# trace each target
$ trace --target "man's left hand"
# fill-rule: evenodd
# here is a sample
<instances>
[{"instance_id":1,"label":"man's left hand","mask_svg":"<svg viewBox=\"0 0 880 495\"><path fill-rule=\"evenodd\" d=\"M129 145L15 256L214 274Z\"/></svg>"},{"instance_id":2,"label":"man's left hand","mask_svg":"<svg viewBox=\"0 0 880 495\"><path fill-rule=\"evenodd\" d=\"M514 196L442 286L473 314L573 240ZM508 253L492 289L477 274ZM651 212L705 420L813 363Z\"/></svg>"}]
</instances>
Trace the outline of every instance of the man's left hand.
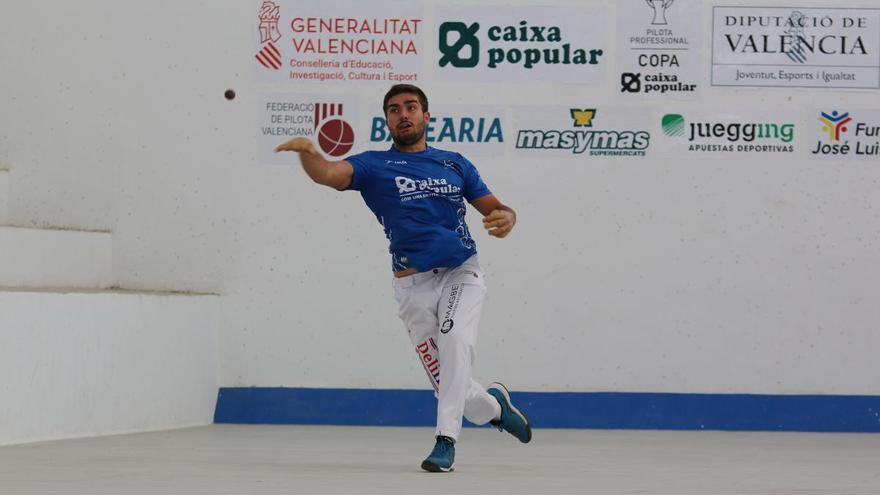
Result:
<instances>
[{"instance_id":1,"label":"man's left hand","mask_svg":"<svg viewBox=\"0 0 880 495\"><path fill-rule=\"evenodd\" d=\"M504 210L496 209L491 212L490 214L483 218L483 225L487 230L489 235L500 238L506 237L512 230L516 222L516 217L512 212Z\"/></svg>"}]
</instances>

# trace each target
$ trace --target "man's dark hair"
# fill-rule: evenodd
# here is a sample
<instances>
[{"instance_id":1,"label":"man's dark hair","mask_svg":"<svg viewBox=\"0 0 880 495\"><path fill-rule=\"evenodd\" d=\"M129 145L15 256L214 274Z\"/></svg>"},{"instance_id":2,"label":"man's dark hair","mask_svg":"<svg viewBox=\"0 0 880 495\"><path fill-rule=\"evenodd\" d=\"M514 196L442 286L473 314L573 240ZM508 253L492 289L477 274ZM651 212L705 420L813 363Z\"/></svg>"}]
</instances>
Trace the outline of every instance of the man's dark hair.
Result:
<instances>
[{"instance_id":1,"label":"man's dark hair","mask_svg":"<svg viewBox=\"0 0 880 495\"><path fill-rule=\"evenodd\" d=\"M392 86L385 96L383 102L383 114L387 115L387 108L389 99L399 94L410 93L417 95L423 112L428 112L428 101L424 92L417 86L409 84L397 84Z\"/></svg>"}]
</instances>

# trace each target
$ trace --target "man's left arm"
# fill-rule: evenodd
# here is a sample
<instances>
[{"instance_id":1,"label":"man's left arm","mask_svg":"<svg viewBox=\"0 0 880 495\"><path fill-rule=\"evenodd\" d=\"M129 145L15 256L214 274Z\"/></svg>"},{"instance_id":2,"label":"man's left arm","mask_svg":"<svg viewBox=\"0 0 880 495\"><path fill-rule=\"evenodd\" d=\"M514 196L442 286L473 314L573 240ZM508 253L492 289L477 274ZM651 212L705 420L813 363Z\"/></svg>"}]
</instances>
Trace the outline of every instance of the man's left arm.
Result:
<instances>
[{"instance_id":1,"label":"man's left arm","mask_svg":"<svg viewBox=\"0 0 880 495\"><path fill-rule=\"evenodd\" d=\"M492 194L487 194L470 202L483 216L483 225L491 236L502 238L506 237L511 231L516 223L516 214L513 209L503 204Z\"/></svg>"}]
</instances>

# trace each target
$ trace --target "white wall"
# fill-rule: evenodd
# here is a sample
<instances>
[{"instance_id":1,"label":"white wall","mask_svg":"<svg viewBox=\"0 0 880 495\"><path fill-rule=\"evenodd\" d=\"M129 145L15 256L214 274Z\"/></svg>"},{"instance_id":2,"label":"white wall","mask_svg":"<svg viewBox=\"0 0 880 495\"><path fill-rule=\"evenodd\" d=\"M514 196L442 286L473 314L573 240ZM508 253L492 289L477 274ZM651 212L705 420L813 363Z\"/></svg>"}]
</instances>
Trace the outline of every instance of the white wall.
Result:
<instances>
[{"instance_id":1,"label":"white wall","mask_svg":"<svg viewBox=\"0 0 880 495\"><path fill-rule=\"evenodd\" d=\"M154 295L96 292L60 293L23 290L0 292L0 409L0 445L33 441L161 429L208 424L212 422L217 388L217 332L219 324L219 299L215 296Z\"/></svg>"},{"instance_id":2,"label":"white wall","mask_svg":"<svg viewBox=\"0 0 880 495\"><path fill-rule=\"evenodd\" d=\"M256 125L262 92L356 95L364 122L377 111L384 85L267 85L254 82L252 37L254 2L155 2L125 5L98 0L90 2L15 3L0 16L0 92L6 100L0 121L0 161L12 170L10 218L14 224L76 226L113 231L115 274L123 287L217 291L222 295L220 386L426 387L426 382L394 312L385 240L380 227L355 192L341 194L310 183L291 157L291 167L260 165L256 159ZM876 363L878 307L874 294L880 274L880 218L873 203L879 189L876 162L832 163L799 160L701 160L538 159L518 154L509 144L502 157L474 159L495 194L519 211L519 224L511 237L502 241L475 234L491 288L481 331L477 372L482 381L501 378L515 388L528 390L801 393L880 393ZM819 104L879 107L877 92L852 91L712 88L708 85L709 50L704 56L702 100L680 103L621 103L611 66L604 83L590 86L545 84L467 85L422 81L435 111L452 104L618 105L643 110L649 118L670 108L802 112ZM608 7L609 45L614 38L615 9ZM703 13L704 42L712 20L707 7ZM239 97L229 102L221 96L227 87L235 88ZM41 19L40 30L24 19Z\"/></svg>"}]
</instances>

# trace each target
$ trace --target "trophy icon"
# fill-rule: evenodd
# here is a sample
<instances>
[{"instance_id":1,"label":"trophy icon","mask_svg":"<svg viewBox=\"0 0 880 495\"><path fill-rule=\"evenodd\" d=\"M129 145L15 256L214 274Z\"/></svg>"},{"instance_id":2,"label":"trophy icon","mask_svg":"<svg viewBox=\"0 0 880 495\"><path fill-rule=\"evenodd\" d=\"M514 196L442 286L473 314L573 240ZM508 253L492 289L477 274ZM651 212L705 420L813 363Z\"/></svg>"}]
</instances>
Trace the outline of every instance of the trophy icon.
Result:
<instances>
[{"instance_id":1,"label":"trophy icon","mask_svg":"<svg viewBox=\"0 0 880 495\"><path fill-rule=\"evenodd\" d=\"M651 24L654 25L666 25L667 23L665 14L668 7L672 4L674 0L645 0L648 6L653 10L654 14Z\"/></svg>"}]
</instances>

